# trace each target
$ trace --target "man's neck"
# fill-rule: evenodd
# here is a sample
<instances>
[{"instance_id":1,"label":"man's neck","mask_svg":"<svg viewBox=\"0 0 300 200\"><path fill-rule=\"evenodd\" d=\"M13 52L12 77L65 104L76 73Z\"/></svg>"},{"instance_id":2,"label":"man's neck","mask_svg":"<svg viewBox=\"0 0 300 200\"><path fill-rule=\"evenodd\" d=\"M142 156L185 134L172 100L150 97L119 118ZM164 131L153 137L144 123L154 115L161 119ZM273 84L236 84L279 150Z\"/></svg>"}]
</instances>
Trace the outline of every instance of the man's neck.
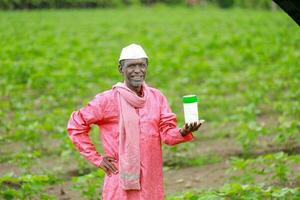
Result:
<instances>
[{"instance_id":1,"label":"man's neck","mask_svg":"<svg viewBox=\"0 0 300 200\"><path fill-rule=\"evenodd\" d=\"M143 95L142 87L137 88L131 89L132 90L139 96L142 97Z\"/></svg>"},{"instance_id":2,"label":"man's neck","mask_svg":"<svg viewBox=\"0 0 300 200\"><path fill-rule=\"evenodd\" d=\"M131 87L126 84L127 87L131 90L135 92L138 96L142 97L143 95L142 86L138 87Z\"/></svg>"}]
</instances>

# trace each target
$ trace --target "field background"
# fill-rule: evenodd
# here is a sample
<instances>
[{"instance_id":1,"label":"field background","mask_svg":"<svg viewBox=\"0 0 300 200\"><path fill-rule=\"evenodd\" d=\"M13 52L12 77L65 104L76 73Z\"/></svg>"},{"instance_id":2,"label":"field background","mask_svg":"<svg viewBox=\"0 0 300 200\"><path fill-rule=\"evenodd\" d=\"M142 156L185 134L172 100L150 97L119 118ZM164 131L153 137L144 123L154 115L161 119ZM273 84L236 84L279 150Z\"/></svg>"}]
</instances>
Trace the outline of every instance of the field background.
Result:
<instances>
[{"instance_id":1,"label":"field background","mask_svg":"<svg viewBox=\"0 0 300 200\"><path fill-rule=\"evenodd\" d=\"M103 172L96 169L81 157L67 136L66 125L72 111L84 106L98 93L108 89L122 78L117 70L117 62L121 48L133 42L141 44L145 49L149 57L147 83L161 90L166 95L172 109L177 115L179 127L183 124L183 115L181 97L186 94L196 94L199 99L199 116L207 121L199 132L195 133L196 141L172 147L164 146L164 157L165 187L167 199L300 199L300 157L300 88L300 39L299 28L283 11L269 11L231 8L226 10L211 7L201 8L168 7L158 5L150 7L138 7L107 9L73 10L0 11L0 18L0 167L0 199L100 199ZM98 129L94 127L90 135L100 153L102 152Z\"/></svg>"}]
</instances>

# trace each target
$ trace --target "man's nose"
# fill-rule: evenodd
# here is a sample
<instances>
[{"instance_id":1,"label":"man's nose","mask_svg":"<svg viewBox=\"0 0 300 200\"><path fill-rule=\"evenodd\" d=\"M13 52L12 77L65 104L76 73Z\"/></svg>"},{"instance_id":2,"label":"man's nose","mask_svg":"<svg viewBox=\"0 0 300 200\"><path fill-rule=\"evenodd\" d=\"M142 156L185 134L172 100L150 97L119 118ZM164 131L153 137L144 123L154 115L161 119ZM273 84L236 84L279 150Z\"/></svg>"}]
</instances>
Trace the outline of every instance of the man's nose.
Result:
<instances>
[{"instance_id":1,"label":"man's nose","mask_svg":"<svg viewBox=\"0 0 300 200\"><path fill-rule=\"evenodd\" d=\"M141 69L140 65L136 64L138 65L135 65L134 70L134 72L140 72L141 70Z\"/></svg>"}]
</instances>

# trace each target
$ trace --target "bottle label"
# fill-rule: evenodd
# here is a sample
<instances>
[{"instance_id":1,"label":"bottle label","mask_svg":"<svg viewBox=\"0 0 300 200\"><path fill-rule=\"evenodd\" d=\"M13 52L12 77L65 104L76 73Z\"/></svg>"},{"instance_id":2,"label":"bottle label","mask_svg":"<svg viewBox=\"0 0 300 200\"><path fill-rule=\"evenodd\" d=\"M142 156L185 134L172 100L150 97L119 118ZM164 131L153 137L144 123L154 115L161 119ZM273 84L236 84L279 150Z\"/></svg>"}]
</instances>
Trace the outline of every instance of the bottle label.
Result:
<instances>
[{"instance_id":1,"label":"bottle label","mask_svg":"<svg viewBox=\"0 0 300 200\"><path fill-rule=\"evenodd\" d=\"M184 113L185 123L198 122L199 119L198 114L198 107L197 102L193 103L185 103L183 104L184 108Z\"/></svg>"}]
</instances>

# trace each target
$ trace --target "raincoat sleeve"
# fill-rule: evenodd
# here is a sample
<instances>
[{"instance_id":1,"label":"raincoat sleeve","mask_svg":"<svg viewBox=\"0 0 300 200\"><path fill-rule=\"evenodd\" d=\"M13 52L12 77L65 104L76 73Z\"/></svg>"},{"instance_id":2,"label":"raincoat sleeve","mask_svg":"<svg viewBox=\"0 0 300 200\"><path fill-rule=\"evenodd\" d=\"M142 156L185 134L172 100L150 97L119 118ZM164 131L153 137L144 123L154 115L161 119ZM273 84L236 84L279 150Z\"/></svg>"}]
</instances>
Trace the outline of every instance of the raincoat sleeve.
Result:
<instances>
[{"instance_id":1,"label":"raincoat sleeve","mask_svg":"<svg viewBox=\"0 0 300 200\"><path fill-rule=\"evenodd\" d=\"M161 112L160 115L159 128L160 136L163 142L168 145L175 145L179 143L190 141L194 139L192 132L188 133L187 135L183 137L179 131L180 130L177 126L177 121L176 116L172 111L168 104L166 97L162 94L161 102L160 103L161 107L160 108Z\"/></svg>"},{"instance_id":2,"label":"raincoat sleeve","mask_svg":"<svg viewBox=\"0 0 300 200\"><path fill-rule=\"evenodd\" d=\"M93 100L89 102L86 106L72 113L68 123L67 129L68 131L68 135L72 141L76 148L80 153L82 155L90 162L97 167L99 166L103 159L101 155L97 151L89 136L90 131L90 127L92 124L96 124L100 122L103 117L103 111L104 105L103 101L100 97L96 96Z\"/></svg>"}]
</instances>

